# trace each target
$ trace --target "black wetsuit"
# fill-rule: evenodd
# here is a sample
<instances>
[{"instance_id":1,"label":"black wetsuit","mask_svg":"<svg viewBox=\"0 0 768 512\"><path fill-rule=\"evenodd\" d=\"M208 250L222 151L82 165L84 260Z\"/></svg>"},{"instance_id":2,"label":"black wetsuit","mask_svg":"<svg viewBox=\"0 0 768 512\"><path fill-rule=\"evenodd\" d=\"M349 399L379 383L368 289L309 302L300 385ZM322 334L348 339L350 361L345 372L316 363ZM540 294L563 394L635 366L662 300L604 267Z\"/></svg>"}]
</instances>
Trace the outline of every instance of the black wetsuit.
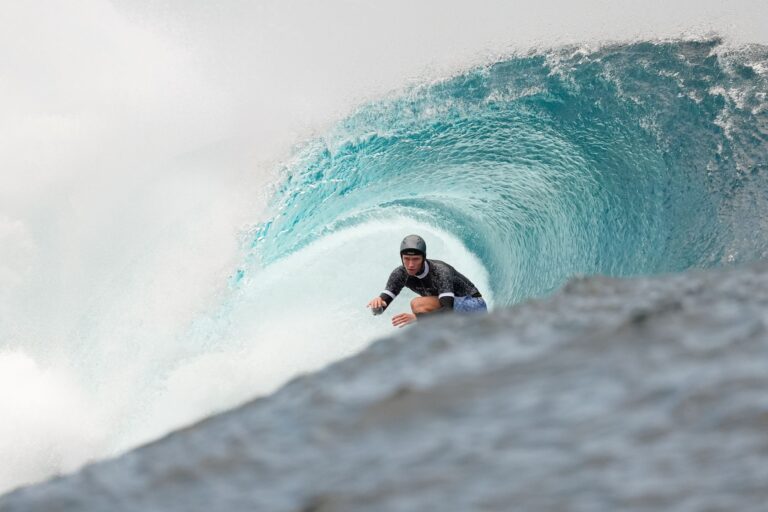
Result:
<instances>
[{"instance_id":1,"label":"black wetsuit","mask_svg":"<svg viewBox=\"0 0 768 512\"><path fill-rule=\"evenodd\" d=\"M471 281L448 264L438 260L427 259L420 273L415 276L409 275L404 266L400 266L393 270L389 278L385 290L379 295L388 307L404 286L421 296L437 296L442 307L434 312L448 312L453 311L454 297L470 296L475 297L481 297L480 293Z\"/></svg>"}]
</instances>

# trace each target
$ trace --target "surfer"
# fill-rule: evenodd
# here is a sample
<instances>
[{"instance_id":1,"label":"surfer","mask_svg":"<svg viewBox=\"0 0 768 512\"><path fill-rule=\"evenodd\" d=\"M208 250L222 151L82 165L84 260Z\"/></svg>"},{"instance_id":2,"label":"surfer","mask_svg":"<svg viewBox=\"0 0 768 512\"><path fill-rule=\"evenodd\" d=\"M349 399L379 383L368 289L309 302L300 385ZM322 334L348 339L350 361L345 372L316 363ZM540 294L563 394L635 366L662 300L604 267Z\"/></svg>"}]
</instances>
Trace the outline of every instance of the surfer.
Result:
<instances>
[{"instance_id":1,"label":"surfer","mask_svg":"<svg viewBox=\"0 0 768 512\"><path fill-rule=\"evenodd\" d=\"M382 313L396 297L405 285L420 296L411 301L411 313L403 313L393 316L392 321L393 326L402 327L416 320L422 315L449 312L487 312L487 306L479 291L470 280L443 261L427 259L426 243L419 235L407 235L400 244L400 253L402 265L393 270L388 280L384 291L368 303L367 307L372 309L374 315Z\"/></svg>"}]
</instances>

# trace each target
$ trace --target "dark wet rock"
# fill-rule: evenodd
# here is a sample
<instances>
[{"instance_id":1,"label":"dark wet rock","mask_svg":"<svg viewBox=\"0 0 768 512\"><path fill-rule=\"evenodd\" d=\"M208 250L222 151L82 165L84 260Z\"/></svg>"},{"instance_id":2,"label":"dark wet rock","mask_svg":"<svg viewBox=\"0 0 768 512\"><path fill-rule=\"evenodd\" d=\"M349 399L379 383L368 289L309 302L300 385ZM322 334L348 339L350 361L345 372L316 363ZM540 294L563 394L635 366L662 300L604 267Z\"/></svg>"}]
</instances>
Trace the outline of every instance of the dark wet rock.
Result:
<instances>
[{"instance_id":1,"label":"dark wet rock","mask_svg":"<svg viewBox=\"0 0 768 512\"><path fill-rule=\"evenodd\" d=\"M111 461L92 464L76 474L16 491L0 498L1 511L122 511L267 510L272 512L525 510L530 511L766 511L768 494L768 263L745 267L632 280L597 277L574 280L555 296L483 317L456 317L425 321L319 373L297 378L273 395L196 424Z\"/></svg>"}]
</instances>

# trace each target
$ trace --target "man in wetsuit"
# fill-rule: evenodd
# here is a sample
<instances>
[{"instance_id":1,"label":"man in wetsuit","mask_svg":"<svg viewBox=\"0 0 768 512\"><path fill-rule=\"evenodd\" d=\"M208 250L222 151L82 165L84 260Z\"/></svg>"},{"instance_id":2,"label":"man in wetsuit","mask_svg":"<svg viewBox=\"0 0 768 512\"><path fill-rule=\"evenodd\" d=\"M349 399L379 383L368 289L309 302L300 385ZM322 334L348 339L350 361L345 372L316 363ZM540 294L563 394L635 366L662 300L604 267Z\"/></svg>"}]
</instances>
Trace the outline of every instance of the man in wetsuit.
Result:
<instances>
[{"instance_id":1,"label":"man in wetsuit","mask_svg":"<svg viewBox=\"0 0 768 512\"><path fill-rule=\"evenodd\" d=\"M426 243L419 235L409 235L404 238L400 247L402 265L393 270L382 293L370 301L367 306L372 309L374 314L378 314L388 307L404 286L421 295L410 302L413 313L403 313L393 316L392 321L393 326L402 327L414 321L419 317L426 314L449 312L487 312L486 303L473 283L447 263L426 258Z\"/></svg>"}]
</instances>

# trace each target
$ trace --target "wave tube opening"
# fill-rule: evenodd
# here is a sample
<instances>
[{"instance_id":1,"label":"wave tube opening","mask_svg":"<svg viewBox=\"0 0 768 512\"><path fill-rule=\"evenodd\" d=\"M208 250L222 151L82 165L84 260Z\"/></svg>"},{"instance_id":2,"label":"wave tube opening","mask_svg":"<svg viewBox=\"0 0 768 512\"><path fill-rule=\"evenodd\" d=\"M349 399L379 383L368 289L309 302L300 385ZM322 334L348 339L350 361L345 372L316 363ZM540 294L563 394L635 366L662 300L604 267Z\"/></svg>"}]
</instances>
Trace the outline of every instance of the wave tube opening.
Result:
<instances>
[{"instance_id":1,"label":"wave tube opening","mask_svg":"<svg viewBox=\"0 0 768 512\"><path fill-rule=\"evenodd\" d=\"M768 254L766 144L766 48L758 46L730 49L717 39L691 41L649 42L608 46L597 50L563 48L514 57L362 107L325 136L304 146L284 171L284 178L273 199L273 217L253 231L251 261L266 265L340 229L391 217L406 217L452 234L483 263L496 304L503 305L548 293L574 274L605 274L619 276L662 273L763 258ZM238 275L248 275L248 262ZM387 269L375 269L383 278Z\"/></svg>"}]
</instances>

